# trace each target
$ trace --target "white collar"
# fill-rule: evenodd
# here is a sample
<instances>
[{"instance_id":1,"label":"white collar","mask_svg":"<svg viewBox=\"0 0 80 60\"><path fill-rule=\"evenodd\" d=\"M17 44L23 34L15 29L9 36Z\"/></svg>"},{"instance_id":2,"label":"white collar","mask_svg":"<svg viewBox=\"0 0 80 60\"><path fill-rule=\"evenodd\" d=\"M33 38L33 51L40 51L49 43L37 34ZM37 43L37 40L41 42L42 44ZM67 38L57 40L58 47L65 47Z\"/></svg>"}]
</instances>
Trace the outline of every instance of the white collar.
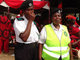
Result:
<instances>
[{"instance_id":1,"label":"white collar","mask_svg":"<svg viewBox=\"0 0 80 60\"><path fill-rule=\"evenodd\" d=\"M52 24L54 23L51 23L51 28L52 26L53 30L59 30L57 29L56 29L54 25ZM59 31L63 30L64 29L61 24L59 24L60 26Z\"/></svg>"}]
</instances>

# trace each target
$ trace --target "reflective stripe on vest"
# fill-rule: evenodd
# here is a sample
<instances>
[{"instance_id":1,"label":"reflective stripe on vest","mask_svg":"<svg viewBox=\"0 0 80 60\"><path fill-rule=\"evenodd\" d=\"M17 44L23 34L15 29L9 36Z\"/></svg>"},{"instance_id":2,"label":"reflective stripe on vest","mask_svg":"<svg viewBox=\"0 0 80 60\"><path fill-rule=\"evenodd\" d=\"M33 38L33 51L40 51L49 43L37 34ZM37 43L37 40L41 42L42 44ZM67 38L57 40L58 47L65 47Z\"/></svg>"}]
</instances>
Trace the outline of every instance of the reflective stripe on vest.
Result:
<instances>
[{"instance_id":1,"label":"reflective stripe on vest","mask_svg":"<svg viewBox=\"0 0 80 60\"><path fill-rule=\"evenodd\" d=\"M43 50L44 52L53 57L59 58L61 56L56 54L55 54L48 51L44 49ZM62 59L63 58L69 55L69 52L65 53L67 54L62 55Z\"/></svg>"},{"instance_id":2,"label":"reflective stripe on vest","mask_svg":"<svg viewBox=\"0 0 80 60\"><path fill-rule=\"evenodd\" d=\"M47 50L52 51L60 51L60 49L61 48L61 50L67 50L68 49L68 45L67 47L49 47L45 44L44 45L44 46Z\"/></svg>"},{"instance_id":3,"label":"reflective stripe on vest","mask_svg":"<svg viewBox=\"0 0 80 60\"><path fill-rule=\"evenodd\" d=\"M68 55L69 57L69 49L68 45L70 42L69 35L66 27L64 26L63 25L64 30L62 32L62 36L60 41L57 37L57 36L53 30L50 24L45 26L46 28L47 37L46 42L43 47L42 58L43 56L44 60L48 58L48 59L53 60L55 58L59 59L57 58L59 58L61 54L62 58L68 57L66 58L69 59ZM50 59L51 58L53 59ZM56 59L55 59L55 60L56 60Z\"/></svg>"}]
</instances>

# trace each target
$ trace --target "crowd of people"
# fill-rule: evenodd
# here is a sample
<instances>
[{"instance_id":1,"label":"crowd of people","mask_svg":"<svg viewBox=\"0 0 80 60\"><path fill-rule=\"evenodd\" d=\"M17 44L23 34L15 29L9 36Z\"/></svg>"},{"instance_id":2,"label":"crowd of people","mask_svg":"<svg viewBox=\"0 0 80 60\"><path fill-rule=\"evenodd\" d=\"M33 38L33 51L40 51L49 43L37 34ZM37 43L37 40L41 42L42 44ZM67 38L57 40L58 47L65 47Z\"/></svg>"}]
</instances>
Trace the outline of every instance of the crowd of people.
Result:
<instances>
[{"instance_id":1,"label":"crowd of people","mask_svg":"<svg viewBox=\"0 0 80 60\"><path fill-rule=\"evenodd\" d=\"M36 16L34 12L34 8L33 3L32 1L24 1L21 6L20 9L20 16L17 16L12 25L11 22L7 16L0 16L0 53L2 52L2 48L4 48L5 53L8 53L9 51L9 40L14 40L15 38L15 43L14 41L15 46L13 47L15 47L14 52L15 56L15 60L73 60L75 58L80 58L80 26L76 21L76 17L71 15L70 14L65 16L65 25L64 25L60 22L62 22L62 9L56 8L50 8L50 19L51 23L45 25L41 25L40 27L40 24L34 22L37 20L35 20ZM38 28L38 24L39 26Z\"/></svg>"}]
</instances>

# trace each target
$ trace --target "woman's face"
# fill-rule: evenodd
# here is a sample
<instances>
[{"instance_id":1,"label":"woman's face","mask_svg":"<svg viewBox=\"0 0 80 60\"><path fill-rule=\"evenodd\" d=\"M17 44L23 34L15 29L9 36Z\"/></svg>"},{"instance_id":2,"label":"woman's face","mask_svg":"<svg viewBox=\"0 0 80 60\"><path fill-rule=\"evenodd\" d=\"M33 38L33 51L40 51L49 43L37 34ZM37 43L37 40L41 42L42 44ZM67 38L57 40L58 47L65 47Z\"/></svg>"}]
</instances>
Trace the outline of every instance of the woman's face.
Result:
<instances>
[{"instance_id":1,"label":"woman's face","mask_svg":"<svg viewBox=\"0 0 80 60\"><path fill-rule=\"evenodd\" d=\"M51 18L53 23L57 25L59 25L61 21L61 13L59 13L57 12L53 14Z\"/></svg>"}]
</instances>

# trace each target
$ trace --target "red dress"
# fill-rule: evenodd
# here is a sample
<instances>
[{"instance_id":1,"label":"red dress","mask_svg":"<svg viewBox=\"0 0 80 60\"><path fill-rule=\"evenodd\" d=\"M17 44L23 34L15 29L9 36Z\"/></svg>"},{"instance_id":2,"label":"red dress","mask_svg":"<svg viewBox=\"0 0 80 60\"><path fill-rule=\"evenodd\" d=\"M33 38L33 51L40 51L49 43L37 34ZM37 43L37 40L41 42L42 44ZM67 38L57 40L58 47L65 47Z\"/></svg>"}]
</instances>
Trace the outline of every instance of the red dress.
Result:
<instances>
[{"instance_id":1,"label":"red dress","mask_svg":"<svg viewBox=\"0 0 80 60\"><path fill-rule=\"evenodd\" d=\"M6 53L9 51L8 47L9 43L9 39L11 35L12 37L12 34L14 31L13 27L10 21L11 20L7 20L9 19L5 16L0 16L0 54L2 51L2 47Z\"/></svg>"}]
</instances>

